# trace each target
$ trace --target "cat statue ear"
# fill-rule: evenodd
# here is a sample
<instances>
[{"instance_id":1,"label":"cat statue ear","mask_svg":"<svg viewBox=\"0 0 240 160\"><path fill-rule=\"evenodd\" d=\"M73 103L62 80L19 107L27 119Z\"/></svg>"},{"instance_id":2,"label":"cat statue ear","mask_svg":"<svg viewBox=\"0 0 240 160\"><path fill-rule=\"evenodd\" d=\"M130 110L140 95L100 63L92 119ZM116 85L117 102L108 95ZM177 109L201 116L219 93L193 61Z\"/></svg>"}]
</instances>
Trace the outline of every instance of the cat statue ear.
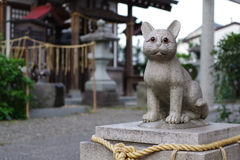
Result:
<instances>
[{"instance_id":1,"label":"cat statue ear","mask_svg":"<svg viewBox=\"0 0 240 160\"><path fill-rule=\"evenodd\" d=\"M176 20L174 20L169 26L167 29L169 31L173 34L174 38L176 39L179 33L181 26L180 22Z\"/></svg>"},{"instance_id":2,"label":"cat statue ear","mask_svg":"<svg viewBox=\"0 0 240 160\"><path fill-rule=\"evenodd\" d=\"M146 22L144 22L141 27L141 30L144 38L146 38L147 35L153 30L154 30L154 29L150 23Z\"/></svg>"}]
</instances>

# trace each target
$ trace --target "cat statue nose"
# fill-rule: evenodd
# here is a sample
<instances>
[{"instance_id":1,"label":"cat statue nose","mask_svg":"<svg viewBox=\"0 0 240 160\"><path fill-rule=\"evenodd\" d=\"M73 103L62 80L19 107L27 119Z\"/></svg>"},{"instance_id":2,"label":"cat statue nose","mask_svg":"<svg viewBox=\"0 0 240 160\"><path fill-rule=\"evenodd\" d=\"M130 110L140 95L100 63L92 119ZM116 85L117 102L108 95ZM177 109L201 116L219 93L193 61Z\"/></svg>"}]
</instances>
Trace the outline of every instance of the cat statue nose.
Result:
<instances>
[{"instance_id":1,"label":"cat statue nose","mask_svg":"<svg viewBox=\"0 0 240 160\"><path fill-rule=\"evenodd\" d=\"M160 47L162 43L160 40L156 42L157 46Z\"/></svg>"}]
</instances>

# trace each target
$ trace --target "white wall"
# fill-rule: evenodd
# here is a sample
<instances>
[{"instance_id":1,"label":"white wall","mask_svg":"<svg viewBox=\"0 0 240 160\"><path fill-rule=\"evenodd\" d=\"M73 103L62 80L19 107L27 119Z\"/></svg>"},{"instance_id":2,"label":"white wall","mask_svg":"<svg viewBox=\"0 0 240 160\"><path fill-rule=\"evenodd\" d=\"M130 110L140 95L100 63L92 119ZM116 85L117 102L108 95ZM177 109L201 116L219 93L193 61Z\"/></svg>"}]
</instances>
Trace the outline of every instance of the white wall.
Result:
<instances>
[{"instance_id":1,"label":"white wall","mask_svg":"<svg viewBox=\"0 0 240 160\"><path fill-rule=\"evenodd\" d=\"M214 36L215 36L214 39L214 46L216 46L219 40L224 38L225 36L226 38L226 35L231 33L231 32L239 34L240 32L240 24L232 24L226 27L224 27L215 31ZM188 44L186 43L182 43L178 45L177 52L180 53L186 53L187 55L188 51ZM196 44L200 44L200 37L197 37L191 40L190 41L191 43ZM199 30L196 30L196 34L195 32L190 34L188 37L189 39L191 34L191 37L193 37L197 35L201 34L201 29L197 29Z\"/></svg>"},{"instance_id":2,"label":"white wall","mask_svg":"<svg viewBox=\"0 0 240 160\"><path fill-rule=\"evenodd\" d=\"M226 35L231 33L231 32L239 34L240 32L240 25L236 24L233 24L229 26L215 31L214 37L215 35L214 42L214 46L216 46L219 40L224 38L225 36L226 38Z\"/></svg>"},{"instance_id":3,"label":"white wall","mask_svg":"<svg viewBox=\"0 0 240 160\"><path fill-rule=\"evenodd\" d=\"M202 31L202 28L200 26L199 28L189 34L185 39L186 39L200 35L201 35Z\"/></svg>"},{"instance_id":4,"label":"white wall","mask_svg":"<svg viewBox=\"0 0 240 160\"><path fill-rule=\"evenodd\" d=\"M177 48L177 53L180 53L183 54L181 53L188 54L188 50L189 48L187 43L180 43Z\"/></svg>"},{"instance_id":5,"label":"white wall","mask_svg":"<svg viewBox=\"0 0 240 160\"><path fill-rule=\"evenodd\" d=\"M188 54L189 52L188 51L189 47L188 43L180 43L179 45L178 43L177 52L177 53L181 53ZM198 38L195 38L189 41L189 42L194 44L195 46L195 44L200 45L200 37L196 37Z\"/></svg>"}]
</instances>

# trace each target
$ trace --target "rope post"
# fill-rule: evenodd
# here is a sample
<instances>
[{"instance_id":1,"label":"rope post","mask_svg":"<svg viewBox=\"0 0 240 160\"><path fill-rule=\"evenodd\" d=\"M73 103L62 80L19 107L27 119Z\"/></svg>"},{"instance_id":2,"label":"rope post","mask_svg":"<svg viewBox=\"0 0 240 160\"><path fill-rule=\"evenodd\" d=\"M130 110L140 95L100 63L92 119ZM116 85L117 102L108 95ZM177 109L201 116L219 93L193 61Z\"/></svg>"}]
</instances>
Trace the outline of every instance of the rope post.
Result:
<instances>
[{"instance_id":1,"label":"rope post","mask_svg":"<svg viewBox=\"0 0 240 160\"><path fill-rule=\"evenodd\" d=\"M46 68L49 69L50 73L51 72L49 62L49 60L48 55L49 57L48 48L48 42L45 46L45 56ZM49 77L50 76L46 77L48 84L49 82Z\"/></svg>"},{"instance_id":2,"label":"rope post","mask_svg":"<svg viewBox=\"0 0 240 160\"><path fill-rule=\"evenodd\" d=\"M28 71L28 42L27 44L28 40L26 38L25 41L26 39L25 50L25 57L26 69L26 73L25 74L27 78L29 78ZM29 118L29 99L26 103L26 116L28 120ZM26 96L29 96L29 88L30 87L26 86Z\"/></svg>"},{"instance_id":3,"label":"rope post","mask_svg":"<svg viewBox=\"0 0 240 160\"><path fill-rule=\"evenodd\" d=\"M96 90L96 86L95 71L95 53L94 44L95 44L93 41L92 50L92 70L93 84L93 112L96 113L97 111L97 99Z\"/></svg>"}]
</instances>

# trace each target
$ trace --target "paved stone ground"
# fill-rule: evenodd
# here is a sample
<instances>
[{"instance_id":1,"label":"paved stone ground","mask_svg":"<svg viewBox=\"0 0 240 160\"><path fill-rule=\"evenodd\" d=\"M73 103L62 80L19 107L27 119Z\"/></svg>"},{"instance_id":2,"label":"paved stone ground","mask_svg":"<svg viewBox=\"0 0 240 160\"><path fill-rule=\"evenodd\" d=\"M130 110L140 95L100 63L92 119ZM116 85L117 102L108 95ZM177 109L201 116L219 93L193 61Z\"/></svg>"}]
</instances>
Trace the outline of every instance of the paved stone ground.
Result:
<instances>
[{"instance_id":1,"label":"paved stone ground","mask_svg":"<svg viewBox=\"0 0 240 160\"><path fill-rule=\"evenodd\" d=\"M85 141L90 139L95 132L95 126L128 122L139 121L141 120L142 116L147 110L136 109L132 105L131 107L115 108L104 108L98 109L97 113L86 113L69 115L62 117L39 118L26 120L22 121L12 121L0 122L0 160L79 160L79 145L80 141ZM208 117L206 121L214 121L216 118L217 112L211 112Z\"/></svg>"}]
</instances>

